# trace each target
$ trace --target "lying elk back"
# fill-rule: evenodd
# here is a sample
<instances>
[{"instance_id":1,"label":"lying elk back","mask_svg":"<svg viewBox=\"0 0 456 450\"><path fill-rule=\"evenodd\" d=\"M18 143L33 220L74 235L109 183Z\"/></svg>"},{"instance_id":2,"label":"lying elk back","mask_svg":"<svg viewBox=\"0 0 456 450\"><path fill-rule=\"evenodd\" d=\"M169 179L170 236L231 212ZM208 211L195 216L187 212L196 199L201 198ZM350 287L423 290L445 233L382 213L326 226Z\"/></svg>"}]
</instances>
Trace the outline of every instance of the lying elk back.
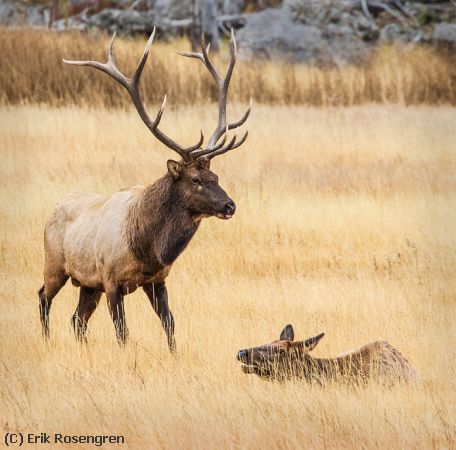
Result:
<instances>
[{"instance_id":1,"label":"lying elk back","mask_svg":"<svg viewBox=\"0 0 456 450\"><path fill-rule=\"evenodd\" d=\"M70 194L58 203L45 228L44 245L45 249L44 284L39 291L40 311L43 333L47 337L49 333L49 313L52 300L69 278L80 288L79 303L71 321L78 338L84 339L88 321L105 291L119 343L123 345L128 338L123 301L124 296L139 287L143 288L166 333L170 350L175 350L174 319L169 307L165 280L174 261L189 243L203 218L213 216L223 219L231 219L237 207L219 184L217 175L209 169L212 158L239 147L247 139L247 131L239 141L235 135L228 139L229 131L240 127L249 117L250 106L238 122L228 122L226 112L228 89L236 58L236 42L232 32L230 43L231 56L226 74L223 78L210 60L203 36L201 53L183 53L181 55L201 60L216 83L219 94L217 124L206 145L202 133L197 143L187 147L180 145L162 132L159 127L167 96L154 119L149 116L141 97L139 83L154 37L154 30L132 77L128 77L121 73L115 63L113 49L114 35L108 47L108 62L86 61L64 61L71 65L92 67L110 76L127 91L140 117L155 138L179 155L179 160L168 160L166 174L148 186L137 186L122 190L106 197L97 194L83 193Z\"/></svg>"},{"instance_id":2,"label":"lying elk back","mask_svg":"<svg viewBox=\"0 0 456 450\"><path fill-rule=\"evenodd\" d=\"M389 384L402 380L406 382L413 380L416 376L415 370L401 353L385 341L377 341L344 353L334 358L314 358L309 354L316 346L324 335L323 333L303 341L294 342L294 333L292 325L287 325L282 332L279 339L269 344L238 351L237 358L242 364L241 368L244 373L257 375L265 380L283 380L293 378L301 378L311 381L320 381L331 379L340 381L344 380L352 382L363 381L374 379Z\"/></svg>"}]
</instances>

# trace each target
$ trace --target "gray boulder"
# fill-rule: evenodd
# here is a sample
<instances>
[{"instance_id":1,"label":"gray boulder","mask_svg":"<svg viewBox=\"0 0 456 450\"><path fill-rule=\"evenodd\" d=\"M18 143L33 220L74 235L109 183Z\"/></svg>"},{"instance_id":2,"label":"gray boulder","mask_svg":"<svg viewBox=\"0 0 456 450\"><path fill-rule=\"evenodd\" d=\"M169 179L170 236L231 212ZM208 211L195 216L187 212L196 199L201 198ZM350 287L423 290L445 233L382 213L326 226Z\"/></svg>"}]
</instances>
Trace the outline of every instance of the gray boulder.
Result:
<instances>
[{"instance_id":1,"label":"gray boulder","mask_svg":"<svg viewBox=\"0 0 456 450\"><path fill-rule=\"evenodd\" d=\"M315 60L318 56L318 49L322 40L320 31L317 27L292 22L287 13L281 9L267 9L263 11L249 16L246 23L245 27L238 31L237 38L241 56L246 57L257 57L272 58L279 56L289 60Z\"/></svg>"},{"instance_id":2,"label":"gray boulder","mask_svg":"<svg viewBox=\"0 0 456 450\"><path fill-rule=\"evenodd\" d=\"M16 13L16 6L11 2L0 1L0 24L3 25L10 25L14 22Z\"/></svg>"},{"instance_id":3,"label":"gray boulder","mask_svg":"<svg viewBox=\"0 0 456 450\"><path fill-rule=\"evenodd\" d=\"M424 40L424 36L421 30L403 26L396 23L391 23L386 25L380 30L380 34L379 38L380 42L386 42L390 43L395 42L406 43L415 42L419 42Z\"/></svg>"},{"instance_id":4,"label":"gray boulder","mask_svg":"<svg viewBox=\"0 0 456 450\"><path fill-rule=\"evenodd\" d=\"M433 41L438 44L448 44L453 46L456 45L456 23L440 23L435 26L434 31L432 37Z\"/></svg>"},{"instance_id":5,"label":"gray boulder","mask_svg":"<svg viewBox=\"0 0 456 450\"><path fill-rule=\"evenodd\" d=\"M22 3L4 0L0 0L0 25L7 26L39 26L43 27L48 25L49 21L49 9L47 5L39 4L31 4L29 5Z\"/></svg>"},{"instance_id":6,"label":"gray boulder","mask_svg":"<svg viewBox=\"0 0 456 450\"><path fill-rule=\"evenodd\" d=\"M120 34L130 35L139 34L150 33L153 29L155 22L155 16L153 10L140 12L132 10L105 9L98 13L93 15L88 18L87 23L88 27L94 27L108 30L112 33L115 29Z\"/></svg>"},{"instance_id":7,"label":"gray boulder","mask_svg":"<svg viewBox=\"0 0 456 450\"><path fill-rule=\"evenodd\" d=\"M351 27L337 23L330 23L325 26L319 26L315 24L298 22L293 20L287 8L269 9L249 15L245 26L237 34L240 56L245 58L260 57L271 59L278 57L287 61L293 62L297 61L323 65L341 64L345 61L351 61L358 60L364 57L367 51L367 43L356 36Z\"/></svg>"},{"instance_id":8,"label":"gray boulder","mask_svg":"<svg viewBox=\"0 0 456 450\"><path fill-rule=\"evenodd\" d=\"M243 0L226 0L222 1L219 1L219 9L223 14L228 15L240 14L244 11L245 5L245 1Z\"/></svg>"},{"instance_id":9,"label":"gray boulder","mask_svg":"<svg viewBox=\"0 0 456 450\"><path fill-rule=\"evenodd\" d=\"M399 24L395 23L391 23L386 25L381 29L380 34L380 40L387 42L391 42L397 40L401 37L402 32L401 27Z\"/></svg>"},{"instance_id":10,"label":"gray boulder","mask_svg":"<svg viewBox=\"0 0 456 450\"><path fill-rule=\"evenodd\" d=\"M284 0L283 6L285 10L287 10L293 21L299 22L305 24L312 24L312 25L332 22L332 23L340 21L342 15L345 14L345 9L342 3L331 0Z\"/></svg>"}]
</instances>

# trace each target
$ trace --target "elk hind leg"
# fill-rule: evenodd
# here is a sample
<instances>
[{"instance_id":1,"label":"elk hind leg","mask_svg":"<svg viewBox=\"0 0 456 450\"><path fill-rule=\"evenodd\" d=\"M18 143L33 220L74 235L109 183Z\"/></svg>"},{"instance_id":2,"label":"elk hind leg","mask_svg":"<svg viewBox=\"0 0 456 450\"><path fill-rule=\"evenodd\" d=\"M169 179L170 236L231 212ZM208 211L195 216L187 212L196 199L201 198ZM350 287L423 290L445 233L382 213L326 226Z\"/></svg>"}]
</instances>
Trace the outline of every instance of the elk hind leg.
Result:
<instances>
[{"instance_id":1,"label":"elk hind leg","mask_svg":"<svg viewBox=\"0 0 456 450\"><path fill-rule=\"evenodd\" d=\"M87 324L91 316L97 307L102 294L102 292L97 290L81 286L79 297L79 302L71 321L75 334L77 340L81 341L85 341L85 336L87 328Z\"/></svg>"},{"instance_id":2,"label":"elk hind leg","mask_svg":"<svg viewBox=\"0 0 456 450\"><path fill-rule=\"evenodd\" d=\"M38 292L39 298L40 320L41 320L43 337L49 338L49 314L53 299L64 285L68 279L68 276L64 273L58 273L51 276L45 277L45 282Z\"/></svg>"}]
</instances>

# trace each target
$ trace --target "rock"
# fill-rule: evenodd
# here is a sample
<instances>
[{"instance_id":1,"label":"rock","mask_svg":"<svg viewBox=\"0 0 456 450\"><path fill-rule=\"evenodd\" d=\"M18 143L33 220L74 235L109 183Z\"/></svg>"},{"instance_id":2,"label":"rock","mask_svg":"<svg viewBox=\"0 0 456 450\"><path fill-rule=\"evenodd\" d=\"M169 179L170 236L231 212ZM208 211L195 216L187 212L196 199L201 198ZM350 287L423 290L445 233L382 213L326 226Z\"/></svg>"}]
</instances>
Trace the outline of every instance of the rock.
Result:
<instances>
[{"instance_id":1,"label":"rock","mask_svg":"<svg viewBox=\"0 0 456 450\"><path fill-rule=\"evenodd\" d=\"M331 64L339 64L344 61L351 61L361 59L366 53L367 45L355 36L351 28L343 25L331 24L326 27L320 27L313 25L294 22L291 18L286 8L280 9L269 9L250 15L245 26L237 34L237 40L241 57L247 58L254 57L273 58L277 57L292 62L296 61L326 65Z\"/></svg>"},{"instance_id":2,"label":"rock","mask_svg":"<svg viewBox=\"0 0 456 450\"><path fill-rule=\"evenodd\" d=\"M369 30L373 27L377 28L374 22L369 20L363 15L354 15L351 22L352 22L354 28L359 31L363 32L364 31Z\"/></svg>"},{"instance_id":3,"label":"rock","mask_svg":"<svg viewBox=\"0 0 456 450\"><path fill-rule=\"evenodd\" d=\"M288 11L292 19L297 22L314 25L332 21L338 22L343 11L343 7L339 3L332 0L285 0L283 6L284 9Z\"/></svg>"},{"instance_id":4,"label":"rock","mask_svg":"<svg viewBox=\"0 0 456 450\"><path fill-rule=\"evenodd\" d=\"M248 19L245 27L238 31L237 36L237 40L241 57L252 56L268 58L279 56L289 60L314 60L316 56L316 49L321 39L321 33L319 29L313 26L296 23L292 22L284 9L267 9L251 15ZM268 30L267 34L264 30Z\"/></svg>"},{"instance_id":5,"label":"rock","mask_svg":"<svg viewBox=\"0 0 456 450\"><path fill-rule=\"evenodd\" d=\"M155 14L162 20L183 20L188 19L192 17L193 5L193 0L156 0L152 8Z\"/></svg>"},{"instance_id":6,"label":"rock","mask_svg":"<svg viewBox=\"0 0 456 450\"><path fill-rule=\"evenodd\" d=\"M108 30L112 33L115 29L119 34L132 35L141 33L142 34L150 33L152 31L155 24L155 16L153 11L148 11L140 12L133 10L103 9L103 11L88 18L87 23L88 27L95 27Z\"/></svg>"},{"instance_id":7,"label":"rock","mask_svg":"<svg viewBox=\"0 0 456 450\"><path fill-rule=\"evenodd\" d=\"M353 19L353 15L347 12L342 12L340 15L340 17L339 22L348 25L352 25Z\"/></svg>"},{"instance_id":8,"label":"rock","mask_svg":"<svg viewBox=\"0 0 456 450\"><path fill-rule=\"evenodd\" d=\"M247 3L243 0L232 0L228 1L224 1L222 5L221 6L221 10L224 15L233 15L240 14L244 11L245 3Z\"/></svg>"},{"instance_id":9,"label":"rock","mask_svg":"<svg viewBox=\"0 0 456 450\"><path fill-rule=\"evenodd\" d=\"M79 20L76 20L72 18L68 18L70 19L61 19L57 20L52 23L52 29L56 31L63 31L72 29L73 30L84 30L87 28L87 24Z\"/></svg>"},{"instance_id":10,"label":"rock","mask_svg":"<svg viewBox=\"0 0 456 450\"><path fill-rule=\"evenodd\" d=\"M34 4L28 5L17 2L0 0L0 25L7 26L40 26L44 27L48 25L49 21L49 9L46 5L38 4Z\"/></svg>"},{"instance_id":11,"label":"rock","mask_svg":"<svg viewBox=\"0 0 456 450\"><path fill-rule=\"evenodd\" d=\"M432 40L438 44L456 45L456 23L440 23L435 26L432 36Z\"/></svg>"},{"instance_id":12,"label":"rock","mask_svg":"<svg viewBox=\"0 0 456 450\"><path fill-rule=\"evenodd\" d=\"M406 43L415 42L420 42L424 40L424 35L419 29L415 29L410 27L405 27L400 25L396 23L392 23L384 26L380 31L380 35L379 40L382 42L386 42L390 43L395 42Z\"/></svg>"},{"instance_id":13,"label":"rock","mask_svg":"<svg viewBox=\"0 0 456 450\"><path fill-rule=\"evenodd\" d=\"M60 17L67 13L70 17L54 21L52 25L53 30L100 28L111 32L115 29L123 35L148 34L157 25L158 38L165 39L191 34L191 30L204 29L208 38L216 36L221 29L225 33L232 27L236 29L241 57L259 56L266 58L278 57L285 60L329 65L360 61L379 42L424 42L436 45L456 46L456 8L448 2L402 2L407 7L405 11L394 1L373 2L369 4L370 17L366 18L360 0L283 0L282 6L275 8L268 7L277 4L277 0L253 0L254 4L261 5L262 11L250 13L245 10L252 7L252 0L199 0L199 5L206 5L199 28L192 25L192 13L194 0L144 0L134 3L135 7L131 10L132 0L67 0L61 2ZM49 26L51 0L22 1L0 0L0 26ZM211 28L205 27L205 23L211 24ZM196 32L198 43L200 31ZM389 10L384 9L387 2Z\"/></svg>"},{"instance_id":14,"label":"rock","mask_svg":"<svg viewBox=\"0 0 456 450\"><path fill-rule=\"evenodd\" d=\"M13 23L16 13L16 9L15 5L11 2L6 2L2 1L1 3L0 1L0 24L3 25L10 25Z\"/></svg>"},{"instance_id":15,"label":"rock","mask_svg":"<svg viewBox=\"0 0 456 450\"><path fill-rule=\"evenodd\" d=\"M25 14L26 18L25 19L28 26L44 27L48 26L49 22L50 10L42 5L31 5L26 8Z\"/></svg>"},{"instance_id":16,"label":"rock","mask_svg":"<svg viewBox=\"0 0 456 450\"><path fill-rule=\"evenodd\" d=\"M392 23L385 25L380 31L380 40L382 41L391 42L400 38L402 33L401 27L396 23Z\"/></svg>"}]
</instances>

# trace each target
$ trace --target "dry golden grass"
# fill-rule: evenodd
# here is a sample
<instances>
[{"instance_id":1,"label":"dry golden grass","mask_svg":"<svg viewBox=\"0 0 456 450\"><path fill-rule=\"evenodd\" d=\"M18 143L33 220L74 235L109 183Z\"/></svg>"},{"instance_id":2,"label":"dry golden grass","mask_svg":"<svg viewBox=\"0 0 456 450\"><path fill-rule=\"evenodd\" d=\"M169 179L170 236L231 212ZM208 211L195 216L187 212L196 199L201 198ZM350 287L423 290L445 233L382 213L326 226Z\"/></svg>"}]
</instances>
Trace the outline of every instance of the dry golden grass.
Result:
<instances>
[{"instance_id":1,"label":"dry golden grass","mask_svg":"<svg viewBox=\"0 0 456 450\"><path fill-rule=\"evenodd\" d=\"M299 64L295 65L256 61L239 64L231 84L231 99L235 101L247 101L251 97L257 102L272 104L306 104L320 106L355 105L374 102L413 105L426 103L439 104L456 104L456 57L452 54L438 54L433 48L419 47L384 47L363 66L348 65L340 68L320 68ZM118 86L110 79L93 70L64 66L61 58L105 60L108 36L97 34L87 35L76 33L56 33L33 30L10 30L0 29L0 53L2 57L2 69L0 73L0 104L45 103L51 105L129 106L128 98L119 94ZM143 88L146 100L150 102L161 102L166 92L172 105L183 105L204 104L209 99L215 100L216 89L200 63L176 55L174 50L185 50L189 47L187 41L178 41L171 44L155 43L144 77ZM117 38L116 45L119 67L128 73L132 73L143 51L145 40L137 40ZM226 52L222 51L217 63L226 63Z\"/></svg>"},{"instance_id":2,"label":"dry golden grass","mask_svg":"<svg viewBox=\"0 0 456 450\"><path fill-rule=\"evenodd\" d=\"M170 152L154 141L134 112L28 106L0 109L1 187L1 254L0 403L2 431L84 434L124 434L127 448L454 448L456 444L456 301L456 234L454 228L456 221L456 114L453 108L370 106L336 109L312 109L300 107L255 107L250 122L251 136L243 148L214 161L213 168L239 207L233 221L207 219L168 277L171 306L176 319L178 354L174 359L167 350L163 331L144 294L136 292L125 299L131 341L125 349L118 348L104 300L91 320L88 346L79 346L73 338L69 321L77 302L77 290L69 283L55 299L51 313L51 339L47 347L41 339L36 291L42 284L43 226L56 201L68 191L81 190L109 193L127 185L150 182L163 174ZM242 374L234 355L241 348L274 340L289 321L294 324L298 339L325 331L327 335L313 354L330 356L376 339L386 339L408 357L421 374L417 384L388 389L374 384L366 387L320 386L300 382L270 383ZM163 125L179 142L193 142L200 122L206 130L213 126L213 110L206 105L166 112Z\"/></svg>"}]
</instances>

